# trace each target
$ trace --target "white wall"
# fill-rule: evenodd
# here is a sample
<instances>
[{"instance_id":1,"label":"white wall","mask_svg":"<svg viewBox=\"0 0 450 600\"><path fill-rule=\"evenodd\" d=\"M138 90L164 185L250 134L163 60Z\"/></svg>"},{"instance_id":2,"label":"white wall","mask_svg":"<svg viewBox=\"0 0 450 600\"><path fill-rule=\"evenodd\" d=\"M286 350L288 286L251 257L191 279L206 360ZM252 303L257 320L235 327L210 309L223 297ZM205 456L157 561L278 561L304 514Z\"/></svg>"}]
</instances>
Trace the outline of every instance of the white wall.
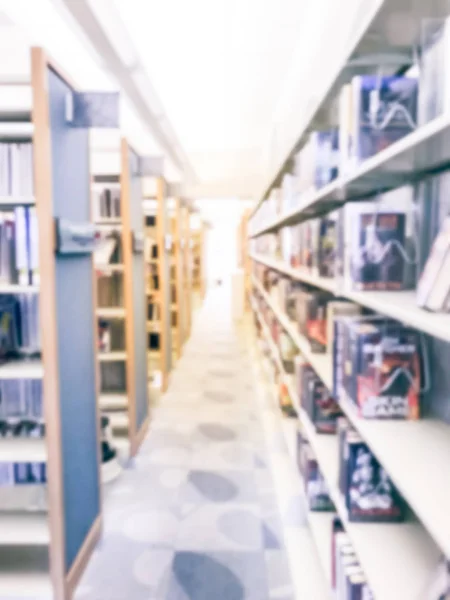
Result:
<instances>
[{"instance_id":1,"label":"white wall","mask_svg":"<svg viewBox=\"0 0 450 600\"><path fill-rule=\"evenodd\" d=\"M219 277L228 283L232 271L236 269L237 263L237 229L243 212L248 206L248 202L233 198L227 199L205 199L196 201L196 205L200 208L202 217L211 223L212 228L208 230L206 255L208 286L213 285Z\"/></svg>"}]
</instances>

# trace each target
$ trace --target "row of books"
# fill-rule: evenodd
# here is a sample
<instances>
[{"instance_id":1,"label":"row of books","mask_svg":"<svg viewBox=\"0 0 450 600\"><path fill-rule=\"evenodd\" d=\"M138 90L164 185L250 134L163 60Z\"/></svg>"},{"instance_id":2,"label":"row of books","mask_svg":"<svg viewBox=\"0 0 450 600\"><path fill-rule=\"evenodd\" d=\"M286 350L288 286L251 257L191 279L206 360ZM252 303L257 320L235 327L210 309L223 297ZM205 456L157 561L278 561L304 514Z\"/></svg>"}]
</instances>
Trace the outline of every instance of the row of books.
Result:
<instances>
[{"instance_id":1,"label":"row of books","mask_svg":"<svg viewBox=\"0 0 450 600\"><path fill-rule=\"evenodd\" d=\"M33 147L32 143L0 143L0 196L9 196L15 199L23 197L28 197L33 196L34 191L33 178Z\"/></svg>"},{"instance_id":2,"label":"row of books","mask_svg":"<svg viewBox=\"0 0 450 600\"><path fill-rule=\"evenodd\" d=\"M122 263L122 247L120 235L118 232L109 232L97 231L96 236L96 244L94 252L94 262L96 269L100 270L111 265Z\"/></svg>"},{"instance_id":3,"label":"row of books","mask_svg":"<svg viewBox=\"0 0 450 600\"><path fill-rule=\"evenodd\" d=\"M292 172L284 177L280 187L273 189L268 199L263 203L251 221L251 227L255 230L282 214L301 207L304 197L322 187L340 175L348 175L362 161L376 154L422 125L450 110L450 66L447 59L450 40L450 18L440 19L425 19L421 24L421 38L418 50L419 62L414 69L404 75L387 76L371 75L358 76L339 90L337 99L338 115L338 126L327 131L313 132L294 158Z\"/></svg>"},{"instance_id":4,"label":"row of books","mask_svg":"<svg viewBox=\"0 0 450 600\"><path fill-rule=\"evenodd\" d=\"M96 193L95 192L94 203L94 221L100 221L103 219L120 219L121 215L121 208L120 204L121 198L121 192L119 187L106 188L101 191Z\"/></svg>"},{"instance_id":5,"label":"row of books","mask_svg":"<svg viewBox=\"0 0 450 600\"><path fill-rule=\"evenodd\" d=\"M124 306L124 286L123 277L118 273L114 273L110 276L106 277L100 275L97 279L97 305L99 308L104 307L119 307Z\"/></svg>"},{"instance_id":6,"label":"row of books","mask_svg":"<svg viewBox=\"0 0 450 600\"><path fill-rule=\"evenodd\" d=\"M428 364L426 357L426 347L417 331L398 322L378 316L369 317L340 317L336 319L333 352L333 393L336 398L348 399L353 402L360 416L367 418L383 418L418 419L420 414L420 395L428 375L425 371Z\"/></svg>"},{"instance_id":7,"label":"row of books","mask_svg":"<svg viewBox=\"0 0 450 600\"><path fill-rule=\"evenodd\" d=\"M337 401L351 401L362 418L374 418L418 419L420 415L420 403L422 391L427 388L430 379L428 350L421 334L414 329L386 317L377 315L364 315L362 307L345 300L336 300L333 295L295 282L257 265L256 270L272 299L297 327L300 334L307 339L313 352L328 352L333 365L333 389L322 393L331 395ZM279 321L270 311L266 318L272 325L272 333L280 347L286 372L291 373L295 370L297 375L297 389L301 389L304 373L310 387L316 389L319 398L322 389L320 381L304 367L296 346L290 336L274 323Z\"/></svg>"},{"instance_id":8,"label":"row of books","mask_svg":"<svg viewBox=\"0 0 450 600\"><path fill-rule=\"evenodd\" d=\"M4 462L0 464L0 488L4 487L26 485L35 484L35 485L47 483L47 468L46 463L25 463L21 462L13 463L8 463Z\"/></svg>"},{"instance_id":9,"label":"row of books","mask_svg":"<svg viewBox=\"0 0 450 600\"><path fill-rule=\"evenodd\" d=\"M43 418L43 389L41 380L18 379L0 380L0 420L20 419L41 421Z\"/></svg>"},{"instance_id":10,"label":"row of books","mask_svg":"<svg viewBox=\"0 0 450 600\"><path fill-rule=\"evenodd\" d=\"M404 519L406 503L396 489L385 470L377 460L367 445L353 428L345 417L339 417L337 424L337 432L339 443L339 477L338 481L339 492L343 499L347 517L349 522L398 522ZM322 474L318 462L308 441L299 428L297 443L298 466L304 482L309 511L334 511L335 507L329 492L328 484Z\"/></svg>"},{"instance_id":11,"label":"row of books","mask_svg":"<svg viewBox=\"0 0 450 600\"><path fill-rule=\"evenodd\" d=\"M336 600L375 600L371 591L353 545L339 517L335 516L332 523L331 559L332 589L335 594Z\"/></svg>"},{"instance_id":12,"label":"row of books","mask_svg":"<svg viewBox=\"0 0 450 600\"><path fill-rule=\"evenodd\" d=\"M257 228L279 216L301 207L305 197L331 182L339 176L351 174L361 162L371 157L413 131L417 128L418 112L418 81L415 77L401 76L386 76L382 77L367 75L354 77L351 82L342 88L339 97L339 127L326 131L312 132L304 145L294 158L293 173L285 175L279 188L273 189L269 197L261 206L251 222L251 226Z\"/></svg>"},{"instance_id":13,"label":"row of books","mask_svg":"<svg viewBox=\"0 0 450 600\"><path fill-rule=\"evenodd\" d=\"M39 245L37 215L35 207L17 207L13 212L0 212L0 283L27 285L39 285Z\"/></svg>"},{"instance_id":14,"label":"row of books","mask_svg":"<svg viewBox=\"0 0 450 600\"><path fill-rule=\"evenodd\" d=\"M114 320L98 319L98 344L99 352L106 353L116 351L122 351L125 346L125 328L122 320Z\"/></svg>"},{"instance_id":15,"label":"row of books","mask_svg":"<svg viewBox=\"0 0 450 600\"><path fill-rule=\"evenodd\" d=\"M0 360L6 360L10 358L39 355L41 348L39 313L39 296L35 295L21 294L16 296L7 294L9 295L0 295Z\"/></svg>"}]
</instances>

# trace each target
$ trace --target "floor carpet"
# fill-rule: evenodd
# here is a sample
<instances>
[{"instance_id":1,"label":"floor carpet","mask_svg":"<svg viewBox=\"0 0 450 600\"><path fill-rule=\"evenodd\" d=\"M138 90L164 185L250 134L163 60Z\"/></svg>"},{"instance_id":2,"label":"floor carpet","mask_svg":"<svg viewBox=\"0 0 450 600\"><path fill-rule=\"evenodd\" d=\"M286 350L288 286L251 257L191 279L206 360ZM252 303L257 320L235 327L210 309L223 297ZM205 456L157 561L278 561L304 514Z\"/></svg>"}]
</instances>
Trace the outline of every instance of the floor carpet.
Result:
<instances>
[{"instance_id":1,"label":"floor carpet","mask_svg":"<svg viewBox=\"0 0 450 600\"><path fill-rule=\"evenodd\" d=\"M105 489L104 536L90 563L77 591L76 600L290 600L294 598L283 536L283 531L270 466L269 448L261 421L256 397L254 372L248 350L231 322L230 297L226 289L211 290L204 305L196 314L192 334L172 375L169 389L153 412L150 430L137 457L120 478Z\"/></svg>"}]
</instances>

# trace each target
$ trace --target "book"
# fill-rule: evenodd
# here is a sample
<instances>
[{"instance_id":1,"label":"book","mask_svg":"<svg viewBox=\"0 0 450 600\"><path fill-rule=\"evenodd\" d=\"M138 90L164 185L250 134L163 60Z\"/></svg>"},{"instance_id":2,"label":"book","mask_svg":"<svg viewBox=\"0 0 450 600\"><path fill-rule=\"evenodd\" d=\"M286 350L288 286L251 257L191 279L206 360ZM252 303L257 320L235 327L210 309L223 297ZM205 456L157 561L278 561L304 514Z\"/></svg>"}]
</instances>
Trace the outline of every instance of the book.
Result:
<instances>
[{"instance_id":1,"label":"book","mask_svg":"<svg viewBox=\"0 0 450 600\"><path fill-rule=\"evenodd\" d=\"M309 365L304 364L300 368L301 387L300 392L301 404L318 433L336 433L336 428L337 420L342 414L341 409L324 384Z\"/></svg>"},{"instance_id":2,"label":"book","mask_svg":"<svg viewBox=\"0 0 450 600\"><path fill-rule=\"evenodd\" d=\"M297 315L299 332L309 340L313 352L325 352L327 347L327 328L326 315L327 303L331 300L332 296L328 292L316 291L297 290L296 294L297 298Z\"/></svg>"},{"instance_id":3,"label":"book","mask_svg":"<svg viewBox=\"0 0 450 600\"><path fill-rule=\"evenodd\" d=\"M344 452L341 458L345 470L344 481L345 486L344 493L345 504L348 512L349 521L368 522L397 522L403 520L404 514L404 504L399 494L392 483L387 473L372 454L366 443L357 436L347 433L344 443Z\"/></svg>"},{"instance_id":4,"label":"book","mask_svg":"<svg viewBox=\"0 0 450 600\"><path fill-rule=\"evenodd\" d=\"M405 270L406 263L405 236L406 215L402 213L384 212L359 213L353 224L350 264L352 281L355 289L360 290L400 290L404 288Z\"/></svg>"},{"instance_id":5,"label":"book","mask_svg":"<svg viewBox=\"0 0 450 600\"><path fill-rule=\"evenodd\" d=\"M417 287L417 302L420 307L436 312L443 311L447 309L450 290L450 217L446 217L438 234L433 243L430 253L418 282Z\"/></svg>"},{"instance_id":6,"label":"book","mask_svg":"<svg viewBox=\"0 0 450 600\"><path fill-rule=\"evenodd\" d=\"M317 461L309 444L304 443L302 447L302 452L304 453L305 475L304 481L306 494L309 510L314 511L334 511L334 505L330 497L327 484L321 472Z\"/></svg>"},{"instance_id":7,"label":"book","mask_svg":"<svg viewBox=\"0 0 450 600\"><path fill-rule=\"evenodd\" d=\"M350 158L355 166L360 162L378 153L414 130L417 125L417 115L418 83L417 79L400 76L390 76L364 75L354 77L351 83L352 93L352 112L349 144L351 153Z\"/></svg>"},{"instance_id":8,"label":"book","mask_svg":"<svg viewBox=\"0 0 450 600\"><path fill-rule=\"evenodd\" d=\"M34 195L33 172L33 145L29 142L23 143L0 143L0 196L10 196L14 198L30 197Z\"/></svg>"},{"instance_id":9,"label":"book","mask_svg":"<svg viewBox=\"0 0 450 600\"><path fill-rule=\"evenodd\" d=\"M337 344L336 349L340 348L342 355L339 363L335 360L335 368L341 371L336 376L339 380L337 395L354 402L360 416L366 418L384 418L417 419L420 414L421 372L421 346L418 332L395 321L378 317L370 318L343 320L338 335L342 336L341 345Z\"/></svg>"},{"instance_id":10,"label":"book","mask_svg":"<svg viewBox=\"0 0 450 600\"><path fill-rule=\"evenodd\" d=\"M327 303L327 314L326 318L327 326L327 352L333 354L335 330L335 320L344 316L357 316L361 314L362 308L358 305L348 301L342 300L334 300Z\"/></svg>"},{"instance_id":11,"label":"book","mask_svg":"<svg viewBox=\"0 0 450 600\"><path fill-rule=\"evenodd\" d=\"M331 278L335 276L335 269L337 242L336 238L337 234L337 224L335 216L322 217L319 222L318 255L318 274L322 277L329 277Z\"/></svg>"}]
</instances>

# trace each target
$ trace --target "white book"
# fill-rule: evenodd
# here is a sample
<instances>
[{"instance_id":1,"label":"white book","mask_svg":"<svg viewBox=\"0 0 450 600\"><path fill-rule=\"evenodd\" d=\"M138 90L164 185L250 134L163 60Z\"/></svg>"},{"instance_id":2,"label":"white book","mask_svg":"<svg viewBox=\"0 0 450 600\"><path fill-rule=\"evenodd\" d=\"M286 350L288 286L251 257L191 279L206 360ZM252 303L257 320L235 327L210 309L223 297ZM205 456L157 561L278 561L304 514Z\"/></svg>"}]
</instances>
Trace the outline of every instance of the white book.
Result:
<instances>
[{"instance_id":1,"label":"white book","mask_svg":"<svg viewBox=\"0 0 450 600\"><path fill-rule=\"evenodd\" d=\"M417 302L419 306L435 311L443 310L445 302L450 290L450 281L448 267L450 260L450 217L447 217L444 221L443 225L433 244L430 254L418 282L417 289Z\"/></svg>"},{"instance_id":2,"label":"white book","mask_svg":"<svg viewBox=\"0 0 450 600\"><path fill-rule=\"evenodd\" d=\"M17 207L15 210L16 234L16 266L18 274L18 281L19 285L29 285L29 258L27 234L27 228L26 209L23 207Z\"/></svg>"},{"instance_id":3,"label":"white book","mask_svg":"<svg viewBox=\"0 0 450 600\"><path fill-rule=\"evenodd\" d=\"M111 238L102 239L99 241L94 253L94 263L96 267L108 266L109 265L117 245L117 239L109 237Z\"/></svg>"},{"instance_id":4,"label":"white book","mask_svg":"<svg viewBox=\"0 0 450 600\"><path fill-rule=\"evenodd\" d=\"M29 218L28 220L29 230L29 246L30 254L29 258L30 262L31 280L31 285L40 285L39 260L39 234L37 212L36 207L31 207L28 214Z\"/></svg>"}]
</instances>

